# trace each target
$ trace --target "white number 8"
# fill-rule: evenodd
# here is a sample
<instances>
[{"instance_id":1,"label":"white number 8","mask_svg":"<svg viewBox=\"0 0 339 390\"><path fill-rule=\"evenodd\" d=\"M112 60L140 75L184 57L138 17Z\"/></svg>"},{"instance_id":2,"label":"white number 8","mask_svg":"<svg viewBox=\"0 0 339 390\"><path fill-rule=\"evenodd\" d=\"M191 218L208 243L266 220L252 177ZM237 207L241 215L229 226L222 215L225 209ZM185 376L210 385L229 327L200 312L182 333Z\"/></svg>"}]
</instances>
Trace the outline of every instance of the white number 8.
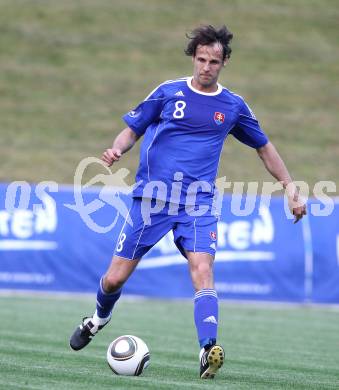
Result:
<instances>
[{"instance_id":1,"label":"white number 8","mask_svg":"<svg viewBox=\"0 0 339 390\"><path fill-rule=\"evenodd\" d=\"M116 251L119 252L121 252L123 248L123 244L126 239L126 234L124 233L122 234L121 234L118 244Z\"/></svg>"},{"instance_id":2,"label":"white number 8","mask_svg":"<svg viewBox=\"0 0 339 390\"><path fill-rule=\"evenodd\" d=\"M176 101L175 106L175 110L173 114L173 117L177 119L182 119L184 116L184 110L186 106L186 102L184 101L178 100L180 101Z\"/></svg>"}]
</instances>

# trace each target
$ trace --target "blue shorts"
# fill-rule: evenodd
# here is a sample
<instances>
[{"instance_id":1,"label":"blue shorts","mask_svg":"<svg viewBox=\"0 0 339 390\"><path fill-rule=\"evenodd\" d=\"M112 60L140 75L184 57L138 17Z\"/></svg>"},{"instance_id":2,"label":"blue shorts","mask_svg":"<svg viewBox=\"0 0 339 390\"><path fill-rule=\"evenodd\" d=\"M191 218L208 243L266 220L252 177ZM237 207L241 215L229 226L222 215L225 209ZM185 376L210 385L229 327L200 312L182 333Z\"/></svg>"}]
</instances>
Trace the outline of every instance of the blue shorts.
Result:
<instances>
[{"instance_id":1,"label":"blue shorts","mask_svg":"<svg viewBox=\"0 0 339 390\"><path fill-rule=\"evenodd\" d=\"M161 211L150 215L150 220L146 223L143 217L141 206L142 198L134 198L129 214L134 226L132 226L125 221L121 231L115 248L114 255L132 260L141 258L164 236L171 230L173 230L175 244L185 258L185 250L195 252L203 252L208 253L214 256L216 251L217 237L217 218L209 212L201 216L194 216L187 214L184 205L179 205L177 215L169 215L169 209L170 205L167 201Z\"/></svg>"}]
</instances>

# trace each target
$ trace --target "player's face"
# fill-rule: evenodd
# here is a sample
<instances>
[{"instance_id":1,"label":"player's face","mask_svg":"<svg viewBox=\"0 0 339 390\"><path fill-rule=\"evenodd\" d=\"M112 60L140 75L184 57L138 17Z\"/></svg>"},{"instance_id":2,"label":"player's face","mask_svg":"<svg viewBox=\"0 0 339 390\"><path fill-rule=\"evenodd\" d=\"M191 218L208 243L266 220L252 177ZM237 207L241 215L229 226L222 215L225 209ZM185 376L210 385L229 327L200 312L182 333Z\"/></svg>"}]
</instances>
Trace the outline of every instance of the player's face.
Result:
<instances>
[{"instance_id":1,"label":"player's face","mask_svg":"<svg viewBox=\"0 0 339 390\"><path fill-rule=\"evenodd\" d=\"M219 42L212 45L200 45L197 47L195 56L193 58L193 79L192 83L194 88L206 92L213 92L217 90L217 81L221 70L227 61L222 59L223 55L223 51L222 47Z\"/></svg>"}]
</instances>

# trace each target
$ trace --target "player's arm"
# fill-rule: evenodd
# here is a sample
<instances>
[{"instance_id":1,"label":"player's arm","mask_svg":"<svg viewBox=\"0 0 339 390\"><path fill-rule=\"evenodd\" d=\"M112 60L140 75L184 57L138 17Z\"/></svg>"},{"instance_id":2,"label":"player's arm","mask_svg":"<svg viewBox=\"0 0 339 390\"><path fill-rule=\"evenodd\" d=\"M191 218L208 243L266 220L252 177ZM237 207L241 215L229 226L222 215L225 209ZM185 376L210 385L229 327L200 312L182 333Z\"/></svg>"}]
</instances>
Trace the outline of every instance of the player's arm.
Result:
<instances>
[{"instance_id":1,"label":"player's arm","mask_svg":"<svg viewBox=\"0 0 339 390\"><path fill-rule=\"evenodd\" d=\"M107 166L111 166L114 162L118 161L123 154L132 148L138 139L143 135L150 124L160 119L160 115L162 111L164 102L163 93L159 85L143 102L142 102L134 109L130 111L122 117L127 126L116 138L113 143L112 148L106 150L102 155L102 159Z\"/></svg>"},{"instance_id":2,"label":"player's arm","mask_svg":"<svg viewBox=\"0 0 339 390\"><path fill-rule=\"evenodd\" d=\"M265 145L257 149L256 149L259 156L262 160L266 168L271 175L277 180L282 183L285 190L288 186L289 191L288 192L289 199L292 205L291 207L293 215L296 217L294 223L298 222L306 213L306 205L301 202L297 189L294 185L289 173L282 159L274 146L271 142L267 142Z\"/></svg>"},{"instance_id":3,"label":"player's arm","mask_svg":"<svg viewBox=\"0 0 339 390\"><path fill-rule=\"evenodd\" d=\"M115 139L113 143L112 148L106 149L101 158L107 166L111 166L114 162L119 161L120 157L129 150L133 147L136 141L141 137L135 133L131 128L127 127L119 133L119 134Z\"/></svg>"}]
</instances>

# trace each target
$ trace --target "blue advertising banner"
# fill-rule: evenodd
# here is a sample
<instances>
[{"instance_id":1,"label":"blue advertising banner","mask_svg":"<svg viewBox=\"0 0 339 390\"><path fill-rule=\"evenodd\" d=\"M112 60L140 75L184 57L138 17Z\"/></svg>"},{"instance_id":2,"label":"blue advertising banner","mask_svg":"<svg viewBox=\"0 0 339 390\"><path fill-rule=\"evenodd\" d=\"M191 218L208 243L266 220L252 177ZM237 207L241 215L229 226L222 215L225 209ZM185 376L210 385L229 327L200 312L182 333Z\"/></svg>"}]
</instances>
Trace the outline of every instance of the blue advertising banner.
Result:
<instances>
[{"instance_id":1,"label":"blue advertising banner","mask_svg":"<svg viewBox=\"0 0 339 390\"><path fill-rule=\"evenodd\" d=\"M0 185L0 289L75 292L95 292L100 278L108 266L131 202L130 196L112 187L95 187L76 189L46 182L34 186L24 182L14 182ZM339 303L339 204L335 202L331 214L325 217L315 217L311 212L302 222L294 225L285 215L283 197L272 198L268 206L264 199L254 198L254 209L247 215L235 216L234 208L242 206L241 199L225 195L217 233L217 252L215 264L215 284L219 297L233 299L302 302L320 302ZM178 251L169 232L142 260L124 288L125 294L167 298L183 298L194 296L186 260ZM324 207L320 201L311 200L308 207Z\"/></svg>"},{"instance_id":2,"label":"blue advertising banner","mask_svg":"<svg viewBox=\"0 0 339 390\"><path fill-rule=\"evenodd\" d=\"M310 214L309 223L309 238L308 236L309 246L308 254L309 272L313 276L310 278L311 302L318 302L339 303L339 202L336 200L333 211L329 217L315 217ZM317 201L313 201L309 207L315 211L322 210L324 206Z\"/></svg>"}]
</instances>

